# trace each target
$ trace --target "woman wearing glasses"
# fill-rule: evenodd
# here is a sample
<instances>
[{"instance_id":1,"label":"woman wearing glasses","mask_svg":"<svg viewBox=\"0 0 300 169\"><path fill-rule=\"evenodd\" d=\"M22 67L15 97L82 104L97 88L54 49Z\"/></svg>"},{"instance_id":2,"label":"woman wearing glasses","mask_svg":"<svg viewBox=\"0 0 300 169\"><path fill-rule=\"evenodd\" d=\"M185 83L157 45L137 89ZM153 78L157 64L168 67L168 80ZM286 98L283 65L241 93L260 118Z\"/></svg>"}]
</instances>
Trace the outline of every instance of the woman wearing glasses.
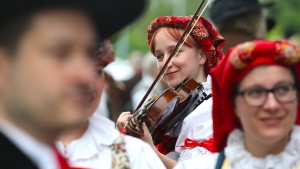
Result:
<instances>
[{"instance_id":1,"label":"woman wearing glasses","mask_svg":"<svg viewBox=\"0 0 300 169\"><path fill-rule=\"evenodd\" d=\"M213 86L213 120L215 147L216 153L203 159L196 159L181 163L176 168L222 168L235 169L258 168L268 168L277 169L287 168L291 169L300 167L300 136L299 97L300 61L300 49L294 45L286 41L254 41L238 45L230 49L225 58L212 72Z\"/></svg>"}]
</instances>

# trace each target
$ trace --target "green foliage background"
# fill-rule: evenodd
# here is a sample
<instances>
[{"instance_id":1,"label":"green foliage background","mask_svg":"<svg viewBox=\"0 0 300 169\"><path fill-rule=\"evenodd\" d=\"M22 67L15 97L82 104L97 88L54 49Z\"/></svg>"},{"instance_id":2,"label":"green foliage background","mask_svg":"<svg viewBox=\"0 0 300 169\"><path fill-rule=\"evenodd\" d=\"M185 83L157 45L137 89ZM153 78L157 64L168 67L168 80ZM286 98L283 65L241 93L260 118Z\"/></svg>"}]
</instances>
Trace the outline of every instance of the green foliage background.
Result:
<instances>
[{"instance_id":1,"label":"green foliage background","mask_svg":"<svg viewBox=\"0 0 300 169\"><path fill-rule=\"evenodd\" d=\"M147 38L146 29L151 22L157 17L165 15L192 15L198 6L201 1L199 0L149 0L148 7L143 16L142 16L135 22L129 26L124 30L120 32L112 38L116 51L117 57L123 58L127 58L130 52L137 50L144 52L148 52ZM279 39L284 37L284 32L288 30L295 33L300 33L300 0L261 0L262 3L270 2L274 2L273 6L269 8L269 15L276 20L276 26L269 32L268 37L270 39ZM206 13L203 14L206 16Z\"/></svg>"}]
</instances>

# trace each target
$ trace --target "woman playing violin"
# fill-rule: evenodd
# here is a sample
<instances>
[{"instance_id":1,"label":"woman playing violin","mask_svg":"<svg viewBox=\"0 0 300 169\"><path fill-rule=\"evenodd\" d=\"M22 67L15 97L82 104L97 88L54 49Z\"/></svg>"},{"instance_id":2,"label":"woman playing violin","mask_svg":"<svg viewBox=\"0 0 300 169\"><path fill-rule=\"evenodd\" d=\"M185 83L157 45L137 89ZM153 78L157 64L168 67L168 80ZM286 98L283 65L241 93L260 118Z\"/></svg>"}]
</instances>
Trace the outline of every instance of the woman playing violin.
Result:
<instances>
[{"instance_id":1,"label":"woman playing violin","mask_svg":"<svg viewBox=\"0 0 300 169\"><path fill-rule=\"evenodd\" d=\"M187 116L181 121L179 127L168 133L160 144L156 145L157 150L165 154L169 152L163 149L174 142L173 150L180 154L179 160L183 160L190 159L197 156L204 156L210 154L212 142L212 122L211 117L212 101L209 95L211 92L210 78L209 74L211 68L215 66L223 56L222 51L224 43L224 38L217 32L209 21L203 17L201 17L193 29L177 55L175 57L168 68L163 78L171 88L175 88L187 79L193 79L203 85L204 91L208 97L199 105L197 105L195 109L191 110ZM148 36L148 43L151 51L157 59L158 70L162 68L178 41L191 18L190 16L163 16L155 19L150 25L147 30ZM118 129L123 128L131 115L130 112L123 112L120 116L117 122ZM173 167L176 163L162 154L158 153L165 165L169 168ZM146 140L154 147L151 136L146 134L144 138Z\"/></svg>"}]
</instances>

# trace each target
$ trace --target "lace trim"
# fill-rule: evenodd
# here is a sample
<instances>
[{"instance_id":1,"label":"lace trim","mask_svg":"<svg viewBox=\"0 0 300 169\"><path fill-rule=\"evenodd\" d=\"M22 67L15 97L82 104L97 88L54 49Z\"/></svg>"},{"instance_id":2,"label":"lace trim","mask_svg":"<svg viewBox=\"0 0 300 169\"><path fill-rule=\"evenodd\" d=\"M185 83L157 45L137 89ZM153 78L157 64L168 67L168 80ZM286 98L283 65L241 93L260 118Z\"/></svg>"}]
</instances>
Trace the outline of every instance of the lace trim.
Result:
<instances>
[{"instance_id":1,"label":"lace trim","mask_svg":"<svg viewBox=\"0 0 300 169\"><path fill-rule=\"evenodd\" d=\"M246 150L244 146L244 136L243 132L237 129L233 131L230 135L228 139L228 144L225 150L225 155L228 160L233 162L236 168L245 168L245 165L250 168L296 168L299 163L300 151L300 128L297 126L295 126L292 131L291 138L284 151L278 154L271 154L263 158L259 158L255 157Z\"/></svg>"},{"instance_id":2,"label":"lace trim","mask_svg":"<svg viewBox=\"0 0 300 169\"><path fill-rule=\"evenodd\" d=\"M196 148L188 149L184 150L180 155L180 156L178 160L179 161L189 160L194 158L197 157L203 157L211 154L208 150L202 147L194 147Z\"/></svg>"}]
</instances>

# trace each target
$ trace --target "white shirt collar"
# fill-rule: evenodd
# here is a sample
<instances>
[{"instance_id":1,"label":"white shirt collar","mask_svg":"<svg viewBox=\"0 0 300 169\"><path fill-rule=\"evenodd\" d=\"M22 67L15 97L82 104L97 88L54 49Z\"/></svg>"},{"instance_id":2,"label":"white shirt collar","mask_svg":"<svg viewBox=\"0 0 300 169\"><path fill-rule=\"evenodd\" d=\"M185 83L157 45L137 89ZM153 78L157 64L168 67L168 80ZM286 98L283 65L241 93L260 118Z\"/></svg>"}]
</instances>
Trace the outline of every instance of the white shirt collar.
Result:
<instances>
[{"instance_id":1,"label":"white shirt collar","mask_svg":"<svg viewBox=\"0 0 300 169\"><path fill-rule=\"evenodd\" d=\"M36 164L39 169L56 169L60 168L54 151L51 147L36 140L29 135L21 129L0 118L0 131L21 151L30 159L32 160L34 164Z\"/></svg>"},{"instance_id":2,"label":"white shirt collar","mask_svg":"<svg viewBox=\"0 0 300 169\"><path fill-rule=\"evenodd\" d=\"M200 84L202 84L203 85L204 91L205 92L208 94L210 94L212 89L211 85L212 81L211 83L212 80L210 75L207 76L207 81Z\"/></svg>"},{"instance_id":3,"label":"white shirt collar","mask_svg":"<svg viewBox=\"0 0 300 169\"><path fill-rule=\"evenodd\" d=\"M67 145L65 145L60 141L57 142L56 145L58 149L65 157L71 161L75 161L79 159L90 159L96 156L101 150L105 149L111 145L118 136L120 134L114 127L114 123L108 119L103 117L100 115L96 113L94 113L92 117L91 117L89 121L89 125L83 136L73 141Z\"/></svg>"},{"instance_id":4,"label":"white shirt collar","mask_svg":"<svg viewBox=\"0 0 300 169\"><path fill-rule=\"evenodd\" d=\"M296 168L299 162L300 152L300 127L296 125L293 128L289 142L286 146L284 151L278 154L270 154L263 158L259 158L254 156L249 152L245 149L244 142L244 134L241 130L237 129L231 132L228 138L227 145L225 149L225 155L228 160L234 163L236 169L237 168L275 168L273 169L282 168Z\"/></svg>"}]
</instances>

